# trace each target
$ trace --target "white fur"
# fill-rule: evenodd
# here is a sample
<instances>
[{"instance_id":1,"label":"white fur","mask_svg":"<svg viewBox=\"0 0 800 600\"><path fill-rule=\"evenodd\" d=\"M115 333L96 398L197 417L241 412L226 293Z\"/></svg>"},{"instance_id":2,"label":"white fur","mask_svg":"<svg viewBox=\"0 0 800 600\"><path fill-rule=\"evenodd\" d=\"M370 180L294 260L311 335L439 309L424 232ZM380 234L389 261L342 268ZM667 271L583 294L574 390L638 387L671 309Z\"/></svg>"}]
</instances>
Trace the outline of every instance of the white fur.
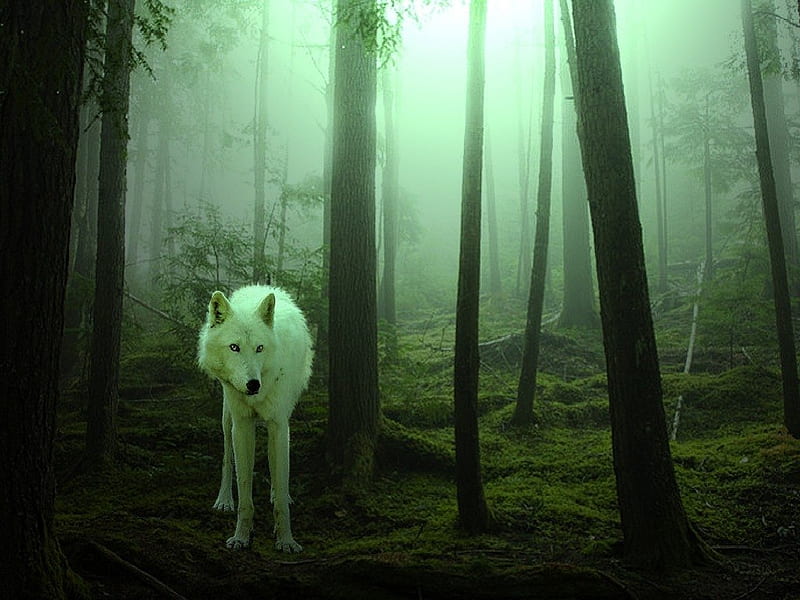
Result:
<instances>
[{"instance_id":1,"label":"white fur","mask_svg":"<svg viewBox=\"0 0 800 600\"><path fill-rule=\"evenodd\" d=\"M287 552L298 552L303 549L293 538L290 524L289 467L289 418L301 393L306 387L310 375L313 352L305 318L288 293L274 286L247 286L234 291L229 301L220 291L212 294L206 321L199 334L198 365L209 375L219 380L223 388L222 428L224 435L224 452L221 484L214 508L226 511L234 510L232 490L232 457L235 462L237 490L239 502L236 528L233 536L227 540L227 547L236 549L248 546L251 540L254 510L252 496L256 416L266 420L268 432L268 457L277 549Z\"/></svg>"}]
</instances>

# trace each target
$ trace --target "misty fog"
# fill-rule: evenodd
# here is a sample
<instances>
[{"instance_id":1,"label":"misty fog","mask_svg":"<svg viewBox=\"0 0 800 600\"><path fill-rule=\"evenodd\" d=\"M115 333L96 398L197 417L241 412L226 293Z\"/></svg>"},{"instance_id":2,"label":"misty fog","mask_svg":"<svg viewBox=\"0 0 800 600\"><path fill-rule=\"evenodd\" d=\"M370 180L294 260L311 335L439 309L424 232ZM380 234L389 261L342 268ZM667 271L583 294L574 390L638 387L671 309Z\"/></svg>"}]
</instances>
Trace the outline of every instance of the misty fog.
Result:
<instances>
[{"instance_id":1,"label":"misty fog","mask_svg":"<svg viewBox=\"0 0 800 600\"><path fill-rule=\"evenodd\" d=\"M144 146L149 154L144 183L144 197L151 195L159 117L166 111L172 124L172 211L194 211L201 201L220 207L224 213L246 225L252 221L253 189L253 121L261 2L221 4L200 2L176 5L165 52L153 45L146 52L152 71L136 70L132 84L131 145L128 178L129 214L138 152ZM452 301L457 261L468 6L455 0L443 6L413 5L413 14L403 13L399 44L382 66L391 73L397 92L395 125L398 141L402 213L409 215L414 243L401 243L398 258L398 297L400 310L411 310L421 298L407 289L414 286L434 289L437 301ZM644 4L631 0L617 2L618 31L648 261L655 251L655 210L650 108L651 86L662 86L669 102L673 82L691 72L720 71L723 63L741 51L739 15L730 1L658 0ZM534 203L538 161L543 50L540 3L509 0L492 0L488 9L486 61L486 144L491 144L504 279L513 280L519 241L519 141L531 138L529 202ZM329 2L272 2L269 6L268 80L267 84L268 160L276 172L288 155L287 184L296 184L322 176L331 16ZM667 215L676 244L670 248L670 261L694 259L703 227L702 181L684 165L671 159L667 167L670 188ZM561 85L565 60L560 24L557 20L557 99L550 268L557 269L561 261L560 157ZM314 248L322 243L321 207L290 217L289 235L302 238L302 244ZM377 115L379 162L376 186L379 219L383 114L379 76ZM281 193L277 179L267 189L268 214ZM147 119L149 140L144 144L138 124ZM729 205L722 205L717 216L724 220ZM268 240L267 253L275 252L274 240Z\"/></svg>"}]
</instances>

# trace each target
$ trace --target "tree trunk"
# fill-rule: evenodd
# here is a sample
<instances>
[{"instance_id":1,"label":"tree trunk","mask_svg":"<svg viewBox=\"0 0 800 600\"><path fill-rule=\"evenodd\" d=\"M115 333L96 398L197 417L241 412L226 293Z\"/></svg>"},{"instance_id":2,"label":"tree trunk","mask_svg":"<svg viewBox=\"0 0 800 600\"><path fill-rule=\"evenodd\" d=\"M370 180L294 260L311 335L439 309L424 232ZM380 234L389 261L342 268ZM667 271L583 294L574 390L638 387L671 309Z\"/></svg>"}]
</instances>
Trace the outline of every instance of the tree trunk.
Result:
<instances>
[{"instance_id":1,"label":"tree trunk","mask_svg":"<svg viewBox=\"0 0 800 600\"><path fill-rule=\"evenodd\" d=\"M562 89L565 97L562 107L562 169L564 285L563 307L559 319L558 327L575 327L588 328L597 326L598 320L594 304L595 293L592 273L588 206L577 132L577 117L576 112L578 88L573 30L567 0L560 0L560 10L566 49L567 65L562 71ZM572 97L568 97L568 90L572 90Z\"/></svg>"},{"instance_id":2,"label":"tree trunk","mask_svg":"<svg viewBox=\"0 0 800 600\"><path fill-rule=\"evenodd\" d=\"M155 177L152 200L148 269L148 283L151 290L158 289L157 281L163 267L162 262L163 237L165 229L164 225L166 218L166 171L169 158L169 146L170 126L169 119L163 115L159 124L159 134ZM147 294L148 298L153 294Z\"/></svg>"},{"instance_id":3,"label":"tree trunk","mask_svg":"<svg viewBox=\"0 0 800 600\"><path fill-rule=\"evenodd\" d=\"M666 232L663 210L662 188L662 163L660 155L658 123L656 117L656 105L652 80L652 71L648 71L649 96L652 130L652 145L655 186L656 218L657 216L658 266L657 272L658 276L657 292L664 293L667 289L667 263L665 238Z\"/></svg>"},{"instance_id":4,"label":"tree trunk","mask_svg":"<svg viewBox=\"0 0 800 600\"><path fill-rule=\"evenodd\" d=\"M101 140L98 212L98 232L92 343L89 379L86 444L87 457L91 463L99 463L113 459L116 443L116 417L118 397L119 364L124 278L124 258L126 157L130 75L130 57L134 11L134 0L124 0L117 3L110 3L108 9L103 87L104 103Z\"/></svg>"},{"instance_id":5,"label":"tree trunk","mask_svg":"<svg viewBox=\"0 0 800 600\"><path fill-rule=\"evenodd\" d=\"M0 37L0 126L0 267L4 308L4 341L0 362L6 377L0 412L0 509L0 556L0 579L4 597L26 600L64 598L68 592L68 568L53 530L55 483L52 463L59 366L79 125L79 105L85 46L87 4L81 1L60 0L45 2L16 1L2 8L3 33Z\"/></svg>"},{"instance_id":6,"label":"tree trunk","mask_svg":"<svg viewBox=\"0 0 800 600\"><path fill-rule=\"evenodd\" d=\"M480 277L481 199L484 87L485 78L484 61L484 47L486 16L486 0L471 0L467 57L466 123L465 128L462 184L461 233L455 339L454 380L457 499L460 525L472 534L487 530L489 516L483 490L481 475L477 408L479 372L478 337Z\"/></svg>"},{"instance_id":7,"label":"tree trunk","mask_svg":"<svg viewBox=\"0 0 800 600\"><path fill-rule=\"evenodd\" d=\"M144 197L145 177L148 155L149 127L150 117L142 110L137 127L137 133L134 139L136 143L136 151L133 159L135 165L133 183L133 189L129 211L131 223L128 233L127 259L128 267L128 283L136 290L142 283L141 278L142 270L139 264L139 252L142 227L141 227L144 210Z\"/></svg>"},{"instance_id":8,"label":"tree trunk","mask_svg":"<svg viewBox=\"0 0 800 600\"><path fill-rule=\"evenodd\" d=\"M781 222L784 251L788 272L790 294L800 296L800 258L798 254L797 234L790 160L790 138L785 111L781 65L777 64L766 69L763 77L764 97L773 168ZM765 15L767 52L776 60L781 56L778 46L776 19L770 15ZM771 0L764 5L767 13L775 13L774 4Z\"/></svg>"},{"instance_id":9,"label":"tree trunk","mask_svg":"<svg viewBox=\"0 0 800 600\"><path fill-rule=\"evenodd\" d=\"M262 22L256 67L256 98L254 120L254 180L255 184L254 207L253 240L253 264L252 279L253 283L263 283L266 279L266 257L265 253L266 241L266 192L267 152L266 143L268 122L267 115L267 90L268 68L269 34L269 22L270 0L263 0L262 17Z\"/></svg>"},{"instance_id":10,"label":"tree trunk","mask_svg":"<svg viewBox=\"0 0 800 600\"><path fill-rule=\"evenodd\" d=\"M540 340L549 240L552 168L555 84L555 48L552 0L544 0L544 36L545 52L541 139L538 189L537 194L537 212L533 262L530 285L523 355L515 408L511 423L518 426L527 426L533 422L533 405L536 389Z\"/></svg>"},{"instance_id":11,"label":"tree trunk","mask_svg":"<svg viewBox=\"0 0 800 600\"><path fill-rule=\"evenodd\" d=\"M486 203L487 215L486 219L488 238L488 248L489 258L488 265L490 294L495 297L499 297L502 292L502 287L499 260L497 215L496 214L496 195L490 139L487 130L486 141L485 174L487 186Z\"/></svg>"},{"instance_id":12,"label":"tree trunk","mask_svg":"<svg viewBox=\"0 0 800 600\"><path fill-rule=\"evenodd\" d=\"M579 91L578 97L579 133L594 233L611 416L613 456L626 559L635 565L667 569L688 566L696 559L705 556L705 548L691 529L684 511L675 477L668 439L657 353L651 315L628 129L612 2L608 0L581 1L573 0Z\"/></svg>"},{"instance_id":13,"label":"tree trunk","mask_svg":"<svg viewBox=\"0 0 800 600\"><path fill-rule=\"evenodd\" d=\"M334 78L336 47L336 28L332 25L329 42L328 77L325 88L326 116L326 123L323 153L323 198L322 251L322 279L320 293L320 311L315 349L316 364L320 374L324 374L329 362L328 357L329 343L328 326L329 304L330 241L330 226L333 142L333 112ZM332 11L334 10L336 0L332 0Z\"/></svg>"},{"instance_id":14,"label":"tree trunk","mask_svg":"<svg viewBox=\"0 0 800 600\"><path fill-rule=\"evenodd\" d=\"M776 186L772 168L766 112L757 43L755 37L751 4L750 0L741 0L741 10L756 140L756 153L760 179L762 199L769 247L777 332L780 353L784 404L784 422L790 434L796 438L800 438L800 390L788 283Z\"/></svg>"},{"instance_id":15,"label":"tree trunk","mask_svg":"<svg viewBox=\"0 0 800 600\"><path fill-rule=\"evenodd\" d=\"M93 103L84 103L81 112L75 198L71 234L72 255L67 285L67 295L64 310L64 332L60 371L62 376L73 374L75 368L82 365L82 341L90 323L91 294L93 290L94 262L96 243L100 126L99 121L91 124L97 106Z\"/></svg>"},{"instance_id":16,"label":"tree trunk","mask_svg":"<svg viewBox=\"0 0 800 600\"><path fill-rule=\"evenodd\" d=\"M705 204L705 237L706 255L705 262L706 266L705 270L706 280L710 281L713 277L714 272L713 257L713 241L712 206L713 193L712 186L711 146L709 126L710 121L709 116L709 105L710 93L705 99L704 147L704 182Z\"/></svg>"},{"instance_id":17,"label":"tree trunk","mask_svg":"<svg viewBox=\"0 0 800 600\"><path fill-rule=\"evenodd\" d=\"M383 213L383 274L381 280L381 300L379 304L381 311L380 317L392 325L396 325L396 315L395 292L398 218L399 170L394 115L396 108L396 98L393 88L392 77L387 65L383 70L382 75L383 101L385 125L385 162L382 185Z\"/></svg>"},{"instance_id":18,"label":"tree trunk","mask_svg":"<svg viewBox=\"0 0 800 600\"><path fill-rule=\"evenodd\" d=\"M334 110L329 291L329 417L327 434L329 459L344 476L346 486L358 488L371 479L380 417L377 366L376 252L375 246L376 82L376 55L365 48L368 44L361 39L354 23L338 20L334 88ZM362 0L338 0L337 11L340 17L358 1L360 10L375 10L374 0L365 5Z\"/></svg>"},{"instance_id":19,"label":"tree trunk","mask_svg":"<svg viewBox=\"0 0 800 600\"><path fill-rule=\"evenodd\" d=\"M520 48L521 44L518 38L515 44L515 54L516 70L518 77L516 84L518 122L518 170L520 219L520 240L515 292L518 297L523 298L529 293L527 287L523 288L523 284L529 283L528 276L531 269L531 252L529 200L531 151L532 135L532 98L531 107L528 111L528 130L526 135L524 125L521 81L526 80L522 75L520 64Z\"/></svg>"},{"instance_id":20,"label":"tree trunk","mask_svg":"<svg viewBox=\"0 0 800 600\"><path fill-rule=\"evenodd\" d=\"M97 209L98 179L100 171L100 121L95 118L95 111L100 110L94 102L90 102L87 106L88 118L90 122L86 131L80 133L86 136L86 171L78 174L86 180L85 197L81 199L81 213L79 217L75 255L74 271L91 280L94 276L94 262L97 255Z\"/></svg>"}]
</instances>

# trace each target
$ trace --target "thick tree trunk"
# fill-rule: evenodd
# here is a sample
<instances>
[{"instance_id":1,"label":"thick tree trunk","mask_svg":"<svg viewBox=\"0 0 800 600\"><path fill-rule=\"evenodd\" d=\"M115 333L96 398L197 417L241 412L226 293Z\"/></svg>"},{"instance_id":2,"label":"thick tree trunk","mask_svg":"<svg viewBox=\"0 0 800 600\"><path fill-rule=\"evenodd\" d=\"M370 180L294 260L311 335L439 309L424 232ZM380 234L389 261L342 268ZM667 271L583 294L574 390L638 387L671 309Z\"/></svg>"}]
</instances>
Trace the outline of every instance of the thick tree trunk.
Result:
<instances>
[{"instance_id":1,"label":"thick tree trunk","mask_svg":"<svg viewBox=\"0 0 800 600\"><path fill-rule=\"evenodd\" d=\"M479 372L478 338L480 275L481 199L484 103L484 47L486 16L486 0L471 0L467 57L466 124L465 128L462 185L461 234L455 339L454 382L457 500L460 524L471 534L487 530L489 516L483 490L481 475L477 407Z\"/></svg>"},{"instance_id":2,"label":"thick tree trunk","mask_svg":"<svg viewBox=\"0 0 800 600\"><path fill-rule=\"evenodd\" d=\"M126 163L130 74L130 56L134 15L134 0L124 0L109 4L106 38L105 72L103 81L104 109L102 123L98 213L98 234L90 373L89 378L86 442L87 459L91 462L102 462L113 459L116 443L116 417L118 397L119 364L124 280Z\"/></svg>"},{"instance_id":3,"label":"thick tree trunk","mask_svg":"<svg viewBox=\"0 0 800 600\"><path fill-rule=\"evenodd\" d=\"M790 434L796 438L800 438L800 389L788 283L776 186L772 168L767 121L757 44L754 31L751 0L741 0L741 10L756 140L756 153L760 179L763 209L769 247L777 332L780 353L784 404L784 422Z\"/></svg>"},{"instance_id":4,"label":"thick tree trunk","mask_svg":"<svg viewBox=\"0 0 800 600\"><path fill-rule=\"evenodd\" d=\"M0 37L0 150L0 283L4 304L4 342L0 357L0 367L6 376L0 411L0 516L0 579L3 597L26 600L65 598L68 585L67 566L53 530L55 483L52 464L59 368L78 137L78 112L85 47L86 5L83 1L64 0L40 2L22 0L6 3L0 11L3 33Z\"/></svg>"},{"instance_id":5,"label":"thick tree trunk","mask_svg":"<svg viewBox=\"0 0 800 600\"><path fill-rule=\"evenodd\" d=\"M559 327L597 327L598 319L595 309L595 296L592 272L588 206L577 132L576 110L578 93L574 39L571 19L567 0L560 0L560 10L566 49L567 64L563 70L561 80L565 98L562 105L562 209L564 280L563 305L558 323ZM572 90L571 98L566 90Z\"/></svg>"},{"instance_id":6,"label":"thick tree trunk","mask_svg":"<svg viewBox=\"0 0 800 600\"><path fill-rule=\"evenodd\" d=\"M651 316L624 96L615 28L615 18L611 0L573 1L578 74L580 93L578 97L579 133L594 233L611 416L613 455L626 558L634 564L646 567L666 568L685 567L704 555L704 548L691 529L684 511L674 473L667 433L657 352Z\"/></svg>"},{"instance_id":7,"label":"thick tree trunk","mask_svg":"<svg viewBox=\"0 0 800 600\"><path fill-rule=\"evenodd\" d=\"M538 190L537 191L537 213L533 261L530 284L523 356L512 423L518 426L527 426L533 422L533 405L536 389L540 340L549 240L551 194L555 85L555 48L552 0L544 0L544 36L545 52L542 121Z\"/></svg>"},{"instance_id":8,"label":"thick tree trunk","mask_svg":"<svg viewBox=\"0 0 800 600\"><path fill-rule=\"evenodd\" d=\"M376 55L366 49L353 24L341 19L337 24L334 107L329 294L329 391L328 454L334 468L340 470L347 486L360 487L372 477L380 414L377 367L376 252L375 244L376 84ZM362 10L374 7L374 1L367 6L360 0L339 0L337 7L340 17L358 1Z\"/></svg>"}]
</instances>

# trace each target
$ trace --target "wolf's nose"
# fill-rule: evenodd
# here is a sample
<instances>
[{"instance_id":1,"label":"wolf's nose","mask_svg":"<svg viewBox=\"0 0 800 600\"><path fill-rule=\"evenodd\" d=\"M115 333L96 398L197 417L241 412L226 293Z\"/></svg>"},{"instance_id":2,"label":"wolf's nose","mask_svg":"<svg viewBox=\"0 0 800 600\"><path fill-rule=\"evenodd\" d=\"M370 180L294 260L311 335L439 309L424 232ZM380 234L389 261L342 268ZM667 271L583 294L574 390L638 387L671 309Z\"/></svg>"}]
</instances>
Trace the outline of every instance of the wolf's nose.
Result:
<instances>
[{"instance_id":1,"label":"wolf's nose","mask_svg":"<svg viewBox=\"0 0 800 600\"><path fill-rule=\"evenodd\" d=\"M260 381L253 379L246 382L246 386L248 394L253 394L257 393L260 388Z\"/></svg>"}]
</instances>

